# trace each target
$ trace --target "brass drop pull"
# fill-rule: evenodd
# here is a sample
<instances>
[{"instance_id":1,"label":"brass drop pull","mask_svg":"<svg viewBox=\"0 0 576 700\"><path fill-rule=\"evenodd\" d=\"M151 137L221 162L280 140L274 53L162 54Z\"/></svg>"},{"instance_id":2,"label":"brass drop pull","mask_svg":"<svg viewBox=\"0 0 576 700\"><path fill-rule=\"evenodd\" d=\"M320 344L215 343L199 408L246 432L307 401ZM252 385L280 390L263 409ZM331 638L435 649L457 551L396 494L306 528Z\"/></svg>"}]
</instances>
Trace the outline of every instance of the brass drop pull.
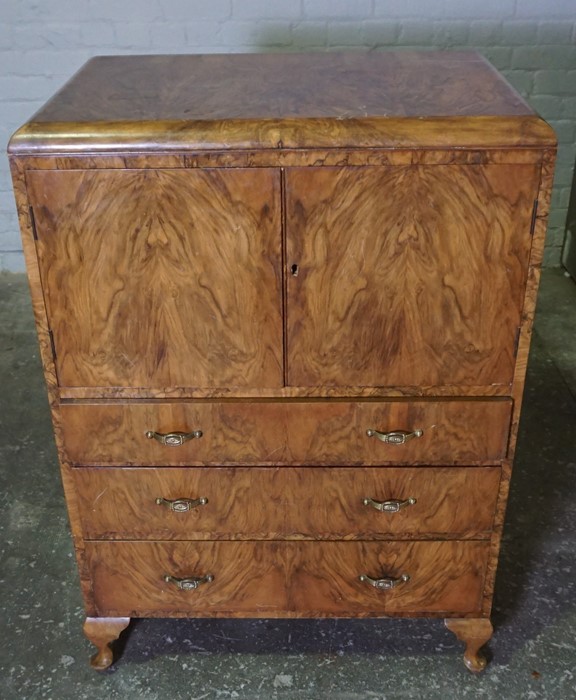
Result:
<instances>
[{"instance_id":1,"label":"brass drop pull","mask_svg":"<svg viewBox=\"0 0 576 700\"><path fill-rule=\"evenodd\" d=\"M147 438L156 440L160 443L166 446L179 446L190 440L201 438L203 434L201 430L197 430L189 433L183 432L160 433L153 431L147 431L145 434Z\"/></svg>"},{"instance_id":2,"label":"brass drop pull","mask_svg":"<svg viewBox=\"0 0 576 700\"><path fill-rule=\"evenodd\" d=\"M392 431L384 433L373 429L368 429L366 433L368 437L375 437L384 443L396 445L403 445L408 441L413 439L422 437L424 430L418 429L412 432L404 431Z\"/></svg>"},{"instance_id":3,"label":"brass drop pull","mask_svg":"<svg viewBox=\"0 0 576 700\"><path fill-rule=\"evenodd\" d=\"M208 499L204 497L201 497L197 499L190 499L184 498L171 500L159 497L154 500L156 504L168 507L171 511L179 513L185 513L199 506L207 505Z\"/></svg>"},{"instance_id":4,"label":"brass drop pull","mask_svg":"<svg viewBox=\"0 0 576 700\"><path fill-rule=\"evenodd\" d=\"M202 584L209 583L214 580L214 576L210 574L200 577L196 577L178 578L167 574L162 577L165 582L174 584L178 589L184 591L195 590Z\"/></svg>"},{"instance_id":5,"label":"brass drop pull","mask_svg":"<svg viewBox=\"0 0 576 700\"><path fill-rule=\"evenodd\" d=\"M381 512L392 513L396 513L402 509L417 503L417 499L411 497L403 501L397 499L382 501L376 501L371 498L364 498L362 501L363 505L372 507Z\"/></svg>"},{"instance_id":6,"label":"brass drop pull","mask_svg":"<svg viewBox=\"0 0 576 700\"><path fill-rule=\"evenodd\" d=\"M375 579L367 575L363 574L359 576L359 580L368 584L379 590L389 590L395 588L404 583L408 582L411 577L407 574L403 574L398 578L385 578Z\"/></svg>"}]
</instances>

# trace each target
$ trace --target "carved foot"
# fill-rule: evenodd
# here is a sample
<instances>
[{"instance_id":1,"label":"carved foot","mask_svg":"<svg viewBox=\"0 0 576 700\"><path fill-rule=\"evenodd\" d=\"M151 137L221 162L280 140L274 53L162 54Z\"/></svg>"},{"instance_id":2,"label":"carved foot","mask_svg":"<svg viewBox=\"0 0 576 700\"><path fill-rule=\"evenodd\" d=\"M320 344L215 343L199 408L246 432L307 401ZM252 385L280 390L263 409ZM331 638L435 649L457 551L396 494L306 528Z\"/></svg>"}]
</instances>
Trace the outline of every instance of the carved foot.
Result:
<instances>
[{"instance_id":1,"label":"carved foot","mask_svg":"<svg viewBox=\"0 0 576 700\"><path fill-rule=\"evenodd\" d=\"M85 635L91 643L97 647L98 651L90 660L90 666L96 670L104 670L112 664L113 658L113 654L110 648L110 644L117 639L122 631L127 627L130 622L130 618L105 618L87 617L84 624L83 629Z\"/></svg>"},{"instance_id":2,"label":"carved foot","mask_svg":"<svg viewBox=\"0 0 576 700\"><path fill-rule=\"evenodd\" d=\"M493 632L493 628L489 619L485 618L477 619L446 619L445 624L448 629L456 635L457 639L465 643L466 647L464 657L464 663L469 670L475 673L483 671L487 663L486 659L480 652L481 647L489 641Z\"/></svg>"}]
</instances>

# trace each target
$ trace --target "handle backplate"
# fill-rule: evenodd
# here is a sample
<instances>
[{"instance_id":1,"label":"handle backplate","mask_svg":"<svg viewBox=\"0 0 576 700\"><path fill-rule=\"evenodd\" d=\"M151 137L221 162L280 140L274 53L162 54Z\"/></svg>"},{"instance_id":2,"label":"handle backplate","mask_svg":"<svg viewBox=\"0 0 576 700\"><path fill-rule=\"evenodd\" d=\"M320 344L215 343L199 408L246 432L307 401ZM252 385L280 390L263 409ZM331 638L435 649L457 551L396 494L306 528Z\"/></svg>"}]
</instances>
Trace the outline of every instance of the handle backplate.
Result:
<instances>
[{"instance_id":1,"label":"handle backplate","mask_svg":"<svg viewBox=\"0 0 576 700\"><path fill-rule=\"evenodd\" d=\"M201 430L197 430L190 432L180 432L160 433L149 430L145 434L148 439L154 439L164 446L175 447L180 446L189 440L201 438L203 434Z\"/></svg>"},{"instance_id":2,"label":"handle backplate","mask_svg":"<svg viewBox=\"0 0 576 700\"><path fill-rule=\"evenodd\" d=\"M214 581L214 577L211 573L202 577L192 577L178 578L167 574L163 576L163 580L176 586L179 590L186 591L196 590L200 585Z\"/></svg>"},{"instance_id":3,"label":"handle backplate","mask_svg":"<svg viewBox=\"0 0 576 700\"><path fill-rule=\"evenodd\" d=\"M398 430L386 432L381 432L371 428L366 431L367 437L374 437L387 444L398 445L402 445L413 439L422 437L424 431L420 429L411 432L402 430Z\"/></svg>"},{"instance_id":4,"label":"handle backplate","mask_svg":"<svg viewBox=\"0 0 576 700\"><path fill-rule=\"evenodd\" d=\"M417 503L417 499L410 497L405 500L394 499L383 501L378 501L367 497L362 500L363 505L371 507L381 512L392 513L396 513L403 509L408 507Z\"/></svg>"},{"instance_id":5,"label":"handle backplate","mask_svg":"<svg viewBox=\"0 0 576 700\"><path fill-rule=\"evenodd\" d=\"M155 503L169 508L172 512L183 513L188 512L197 507L205 505L208 503L208 498L202 497L195 499L181 498L172 500L161 497L155 498Z\"/></svg>"},{"instance_id":6,"label":"handle backplate","mask_svg":"<svg viewBox=\"0 0 576 700\"><path fill-rule=\"evenodd\" d=\"M359 580L366 583L379 590L388 590L393 589L409 581L411 577L407 574L403 574L398 578L394 578L388 577L375 579L365 574L359 575Z\"/></svg>"}]
</instances>

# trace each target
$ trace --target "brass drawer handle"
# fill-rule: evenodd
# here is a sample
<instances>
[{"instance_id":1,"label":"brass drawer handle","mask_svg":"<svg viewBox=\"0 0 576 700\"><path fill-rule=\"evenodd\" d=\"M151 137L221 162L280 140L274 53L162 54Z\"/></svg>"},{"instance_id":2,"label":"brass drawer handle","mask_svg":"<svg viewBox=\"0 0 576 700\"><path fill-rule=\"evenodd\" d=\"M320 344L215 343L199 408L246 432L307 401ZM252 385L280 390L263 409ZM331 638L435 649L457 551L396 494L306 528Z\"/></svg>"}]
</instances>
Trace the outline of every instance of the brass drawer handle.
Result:
<instances>
[{"instance_id":1,"label":"brass drawer handle","mask_svg":"<svg viewBox=\"0 0 576 700\"><path fill-rule=\"evenodd\" d=\"M168 507L171 511L179 513L185 513L199 506L207 505L209 499L202 497L195 499L189 499L185 498L172 500L159 497L154 500L156 504Z\"/></svg>"},{"instance_id":2,"label":"brass drawer handle","mask_svg":"<svg viewBox=\"0 0 576 700\"><path fill-rule=\"evenodd\" d=\"M162 577L165 582L174 584L178 589L184 591L195 590L202 584L209 583L214 580L214 576L210 574L200 577L196 577L178 578L167 574Z\"/></svg>"},{"instance_id":3,"label":"brass drawer handle","mask_svg":"<svg viewBox=\"0 0 576 700\"><path fill-rule=\"evenodd\" d=\"M403 445L408 441L413 439L422 437L424 431L420 429L410 432L401 430L399 431L392 431L384 433L373 429L368 429L366 433L368 437L375 437L384 443L396 445Z\"/></svg>"},{"instance_id":4,"label":"brass drawer handle","mask_svg":"<svg viewBox=\"0 0 576 700\"><path fill-rule=\"evenodd\" d=\"M383 501L376 501L371 498L364 498L362 501L363 505L372 507L381 512L392 513L396 513L401 510L417 503L416 499L410 496L408 499L404 500L395 499Z\"/></svg>"},{"instance_id":5,"label":"brass drawer handle","mask_svg":"<svg viewBox=\"0 0 576 700\"><path fill-rule=\"evenodd\" d=\"M389 590L397 587L404 583L408 582L411 577L407 574L403 574L398 578L386 578L374 579L367 575L363 574L359 576L359 580L368 584L379 590Z\"/></svg>"},{"instance_id":6,"label":"brass drawer handle","mask_svg":"<svg viewBox=\"0 0 576 700\"><path fill-rule=\"evenodd\" d=\"M166 446L179 446L190 440L201 438L203 434L201 430L197 430L189 433L183 432L160 433L153 431L147 431L145 434L147 438L156 440L160 443Z\"/></svg>"}]
</instances>

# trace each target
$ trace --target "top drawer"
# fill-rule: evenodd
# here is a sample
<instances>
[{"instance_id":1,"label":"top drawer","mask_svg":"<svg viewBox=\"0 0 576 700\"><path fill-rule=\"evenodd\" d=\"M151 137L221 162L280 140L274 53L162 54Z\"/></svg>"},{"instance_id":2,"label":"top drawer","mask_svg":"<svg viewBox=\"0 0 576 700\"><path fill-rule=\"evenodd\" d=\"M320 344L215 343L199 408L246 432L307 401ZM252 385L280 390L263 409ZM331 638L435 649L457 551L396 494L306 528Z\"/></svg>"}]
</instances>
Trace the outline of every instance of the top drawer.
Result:
<instances>
[{"instance_id":1,"label":"top drawer","mask_svg":"<svg viewBox=\"0 0 576 700\"><path fill-rule=\"evenodd\" d=\"M77 466L118 465L173 466L254 464L279 466L292 465L480 464L497 462L506 456L512 401L507 399L473 400L414 401L401 399L393 401L294 401L278 402L206 401L110 403L75 403L61 405L64 459Z\"/></svg>"}]
</instances>

